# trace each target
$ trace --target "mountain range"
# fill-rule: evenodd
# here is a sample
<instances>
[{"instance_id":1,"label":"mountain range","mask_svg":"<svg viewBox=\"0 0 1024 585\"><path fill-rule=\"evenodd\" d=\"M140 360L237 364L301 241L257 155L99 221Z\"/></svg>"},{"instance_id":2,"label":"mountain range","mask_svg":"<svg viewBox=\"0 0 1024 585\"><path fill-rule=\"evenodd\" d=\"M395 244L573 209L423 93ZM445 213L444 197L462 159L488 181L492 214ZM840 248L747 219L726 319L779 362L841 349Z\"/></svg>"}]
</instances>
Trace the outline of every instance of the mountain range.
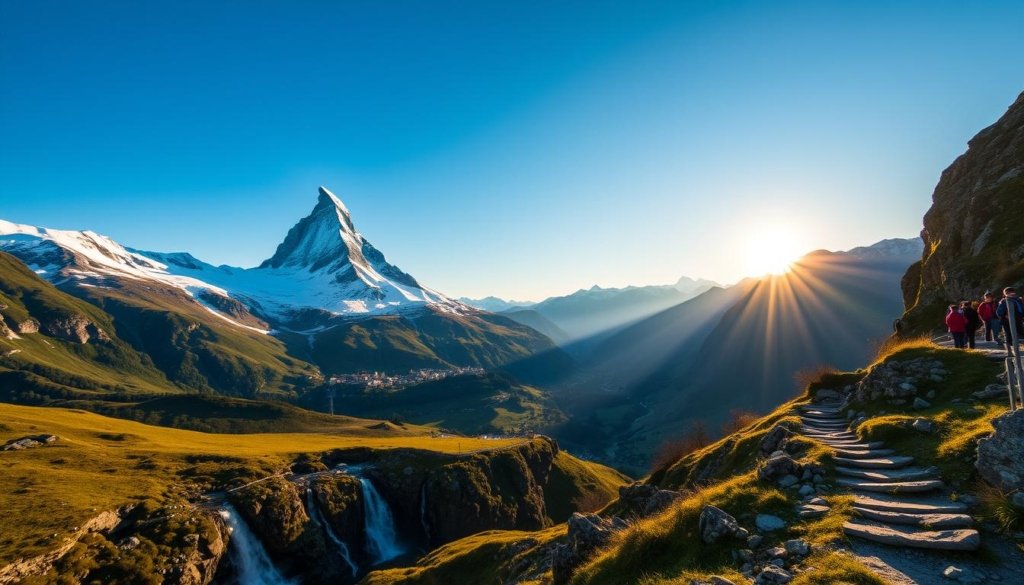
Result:
<instances>
[{"instance_id":1,"label":"mountain range","mask_svg":"<svg viewBox=\"0 0 1024 585\"><path fill-rule=\"evenodd\" d=\"M557 434L568 445L634 472L642 471L659 444L681 436L692 422L700 421L712 429L725 422L731 411L763 412L799 391L795 374L824 366L853 368L871 356L874 346L892 332L892 322L903 309L899 285L904 272L920 255L924 247L920 238L887 240L844 252L814 251L797 261L787 274L747 279L728 288L715 287L689 300L635 322L574 353L580 365L574 376L552 392L571 419Z\"/></svg>"},{"instance_id":2,"label":"mountain range","mask_svg":"<svg viewBox=\"0 0 1024 585\"><path fill-rule=\"evenodd\" d=\"M515 319L537 319L522 311L532 311L554 324L564 335L565 341L576 341L595 336L607 334L619 328L695 297L719 284L709 280L691 278L683 276L673 285L630 286L621 288L605 288L595 285L588 289L581 289L569 295L551 297L535 303L505 300L492 296L477 300L464 298L458 299L463 303L485 310L504 313Z\"/></svg>"},{"instance_id":3,"label":"mountain range","mask_svg":"<svg viewBox=\"0 0 1024 585\"><path fill-rule=\"evenodd\" d=\"M177 388L251 397L261 393L291 395L325 375L363 370L403 372L413 368L481 367L497 368L529 362L531 371L557 372L571 363L547 336L508 317L478 310L430 289L391 263L358 232L346 207L330 191L321 187L315 208L289 231L273 256L254 268L214 266L185 253L162 253L132 249L95 232L55 230L0 221L0 250L18 258L27 271L8 263L7 270L19 273L5 278L42 293L26 295L53 298L70 307L68 296L89 302L91 309L67 312L67 319L83 321L77 332L64 340L94 347L112 345L138 353L137 360L149 368L148 379L163 378ZM11 301L0 312L11 331L48 325L44 306ZM17 360L34 360L25 353ZM53 286L32 281L41 278Z\"/></svg>"}]
</instances>

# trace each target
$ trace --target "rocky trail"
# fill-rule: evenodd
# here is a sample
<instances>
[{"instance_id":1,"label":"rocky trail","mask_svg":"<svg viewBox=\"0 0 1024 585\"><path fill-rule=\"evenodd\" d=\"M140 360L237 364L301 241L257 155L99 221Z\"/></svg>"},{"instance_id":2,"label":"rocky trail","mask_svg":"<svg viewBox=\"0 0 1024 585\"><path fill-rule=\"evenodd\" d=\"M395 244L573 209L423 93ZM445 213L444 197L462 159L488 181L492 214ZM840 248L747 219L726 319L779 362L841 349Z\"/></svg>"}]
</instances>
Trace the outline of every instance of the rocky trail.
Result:
<instances>
[{"instance_id":1,"label":"rocky trail","mask_svg":"<svg viewBox=\"0 0 1024 585\"><path fill-rule=\"evenodd\" d=\"M1006 561L1001 569L996 569L974 553L982 546L982 538L966 505L950 499L944 492L946 486L937 468L916 466L913 458L888 449L882 441L863 442L850 430L839 401L829 401L801 407L801 434L833 447L837 489L853 496L854 517L844 525L844 533L851 537L851 549L861 562L870 567L888 582L900 585L1015 582L1024 568L1010 560L1018 558L1019 554L1000 539L986 541L986 551ZM806 518L819 516L829 510L823 500L817 498L802 505L800 515Z\"/></svg>"},{"instance_id":2,"label":"rocky trail","mask_svg":"<svg viewBox=\"0 0 1024 585\"><path fill-rule=\"evenodd\" d=\"M857 517L844 525L844 531L848 535L883 544L932 550L953 551L976 551L981 545L981 536L973 527L974 520L966 513L966 505L934 497L946 487L936 469L915 467L913 457L901 455L879 442L861 443L849 429L838 402L821 404L803 409L801 417L803 431L810 436L834 448L836 453L834 457L837 487L845 489L854 495L854 511Z\"/></svg>"}]
</instances>

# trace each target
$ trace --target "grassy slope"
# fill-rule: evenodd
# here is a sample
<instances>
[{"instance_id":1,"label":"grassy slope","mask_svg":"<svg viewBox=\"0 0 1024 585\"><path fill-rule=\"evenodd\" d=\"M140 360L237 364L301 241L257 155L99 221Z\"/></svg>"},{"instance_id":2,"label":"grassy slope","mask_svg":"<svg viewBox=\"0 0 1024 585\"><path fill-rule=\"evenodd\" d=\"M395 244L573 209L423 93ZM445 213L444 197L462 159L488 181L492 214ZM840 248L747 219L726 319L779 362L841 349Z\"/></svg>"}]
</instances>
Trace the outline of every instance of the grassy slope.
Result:
<instances>
[{"instance_id":1,"label":"grassy slope","mask_svg":"<svg viewBox=\"0 0 1024 585\"><path fill-rule=\"evenodd\" d=\"M972 456L977 439L994 431L990 421L1008 410L1007 397L1001 396L984 403L972 399L971 394L994 382L1001 366L977 353L938 348L934 346L914 343L893 352L885 359L906 360L924 357L940 360L951 374L943 383L920 384L920 394L934 389L936 396L930 408L910 411L906 408L896 408L883 402L857 407L873 417L858 428L858 436L870 440L883 440L892 448L914 457L922 466L934 465L940 468L944 477L956 487L965 488L974 471L964 460ZM908 430L909 424L918 418L925 418L932 421L937 429L935 433L923 434ZM962 402L953 403L956 398Z\"/></svg>"},{"instance_id":2,"label":"grassy slope","mask_svg":"<svg viewBox=\"0 0 1024 585\"><path fill-rule=\"evenodd\" d=\"M501 447L515 441L478 440L470 438L437 438L428 436L429 428L379 429L374 421L345 419L330 433L301 433L246 435L217 435L158 427L73 410L0 404L0 443L29 434L52 433L61 437L54 445L23 451L0 452L0 563L46 551L72 528L99 512L133 501L169 496L190 482L211 487L238 477L259 477L278 471L300 454L357 446L385 449L400 447L413 447L451 453L461 450Z\"/></svg>"},{"instance_id":3,"label":"grassy slope","mask_svg":"<svg viewBox=\"0 0 1024 585\"><path fill-rule=\"evenodd\" d=\"M119 280L117 286L109 288L78 288L75 292L112 315L120 336L138 350L147 354L158 368L172 381L193 390L210 390L229 395L254 398L261 395L294 396L303 386L307 377L318 373L311 364L288 355L286 345L276 338L232 324L212 315L182 292L170 287Z\"/></svg>"},{"instance_id":4,"label":"grassy slope","mask_svg":"<svg viewBox=\"0 0 1024 585\"><path fill-rule=\"evenodd\" d=\"M59 340L42 333L23 334L17 339L0 338L0 355L9 354L0 360L0 392L10 392L16 382L19 387L59 393L71 393L82 390L110 392L171 392L178 391L148 359L119 338L112 317L96 307L61 291L39 277L13 256L0 252L0 308L0 316L13 328L15 324L33 318L45 325L51 321L72 318L83 318L93 323L112 338L109 342L94 342L83 344Z\"/></svg>"},{"instance_id":5,"label":"grassy slope","mask_svg":"<svg viewBox=\"0 0 1024 585\"><path fill-rule=\"evenodd\" d=\"M361 583L365 585L387 585L398 583L413 585L451 585L457 583L503 583L509 576L522 574L525 565L534 562L532 558L545 553L545 547L564 533L563 525L536 532L500 531L483 532L448 544L433 551L411 567L371 572ZM543 582L537 579L515 581L521 585Z\"/></svg>"},{"instance_id":6,"label":"grassy slope","mask_svg":"<svg viewBox=\"0 0 1024 585\"><path fill-rule=\"evenodd\" d=\"M630 478L607 466L582 460L560 451L556 457L545 490L545 506L549 516L557 521L567 519L574 511L594 511L618 496L618 487L631 482Z\"/></svg>"},{"instance_id":7,"label":"grassy slope","mask_svg":"<svg viewBox=\"0 0 1024 585\"><path fill-rule=\"evenodd\" d=\"M849 496L837 494L826 497L833 509L823 518L804 522L795 517L796 492L762 484L756 480L757 448L766 431L776 424L793 420L794 408L807 400L806 395L787 403L750 425L655 472L648 480L664 488L684 490L685 499L657 516L641 519L617 535L605 549L578 570L572 582L576 585L635 583L643 585L687 585L690 579L715 574L727 576L737 583L750 583L739 574L729 552L732 546L704 546L697 533L699 511L707 502L734 514L742 526L753 526L755 512L775 513L789 522L788 529L767 535L767 546L797 537L808 539L816 551L802 564L818 569L799 574L792 582L798 585L824 585L836 583L880 585L885 582L850 556L832 546L844 542L841 527L851 513ZM966 458L977 437L991 430L990 420L1005 410L1001 399L985 404L968 401L969 394L995 381L997 366L979 354L940 348L918 341L885 348L871 367L890 360L904 360L925 356L941 360L952 374L934 387L936 398L931 409L909 412L887 404L857 405L857 410L889 412L860 427L861 436L883 439L895 448L915 455L924 464L937 464L953 482L970 488L971 464ZM550 554L544 545L565 534L563 525L538 533L491 533L457 541L432 554L414 568L372 573L366 581L373 585L397 583L443 583L464 571L474 574L507 574L508 566ZM835 388L854 383L868 372L864 371L826 373L809 385L808 392L821 388ZM813 440L795 439L801 447L799 460L822 463L831 474L827 447ZM939 432L925 436L898 423L920 416L929 417L938 424ZM548 583L551 573L528 582ZM612 514L618 507L613 503L605 510ZM523 542L533 536L537 542ZM959 397L963 404L950 402Z\"/></svg>"}]
</instances>

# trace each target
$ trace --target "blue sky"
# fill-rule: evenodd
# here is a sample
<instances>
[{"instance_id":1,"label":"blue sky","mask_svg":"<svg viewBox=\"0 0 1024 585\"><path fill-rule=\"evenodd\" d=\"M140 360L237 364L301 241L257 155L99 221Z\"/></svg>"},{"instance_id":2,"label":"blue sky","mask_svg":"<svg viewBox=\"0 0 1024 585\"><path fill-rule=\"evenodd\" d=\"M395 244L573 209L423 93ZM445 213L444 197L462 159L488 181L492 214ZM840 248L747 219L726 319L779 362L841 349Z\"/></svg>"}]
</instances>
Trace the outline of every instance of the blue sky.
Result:
<instances>
[{"instance_id":1,"label":"blue sky","mask_svg":"<svg viewBox=\"0 0 1024 585\"><path fill-rule=\"evenodd\" d=\"M963 151L970 136L996 120L1024 87L1024 5L1019 2L500 2L62 2L10 0L0 13L0 217L21 223L98 231L136 248L190 252L210 262L252 266L271 254L290 226L314 206L317 186L324 183L346 202L359 229L395 263L422 281L452 295L540 298L585 287L674 282L682 274L733 282L751 270L746 258L755 234L785 233L802 248L842 249L918 232L938 174Z\"/></svg>"}]
</instances>

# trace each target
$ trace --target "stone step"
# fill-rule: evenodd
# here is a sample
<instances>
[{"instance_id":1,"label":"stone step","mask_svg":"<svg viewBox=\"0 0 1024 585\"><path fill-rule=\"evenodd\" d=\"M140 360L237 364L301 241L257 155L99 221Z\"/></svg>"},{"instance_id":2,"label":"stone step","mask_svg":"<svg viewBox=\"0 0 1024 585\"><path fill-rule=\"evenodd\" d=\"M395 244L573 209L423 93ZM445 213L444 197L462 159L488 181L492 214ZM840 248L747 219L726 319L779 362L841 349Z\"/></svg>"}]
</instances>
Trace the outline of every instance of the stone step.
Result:
<instances>
[{"instance_id":1,"label":"stone step","mask_svg":"<svg viewBox=\"0 0 1024 585\"><path fill-rule=\"evenodd\" d=\"M836 454L841 457L853 459L872 459L890 456L896 454L895 450L886 448L878 449L860 449L836 448Z\"/></svg>"},{"instance_id":2,"label":"stone step","mask_svg":"<svg viewBox=\"0 0 1024 585\"><path fill-rule=\"evenodd\" d=\"M844 423L849 422L846 418L838 415L834 416L830 416L825 414L815 414L805 413L800 415L800 419L812 422L840 422Z\"/></svg>"},{"instance_id":3,"label":"stone step","mask_svg":"<svg viewBox=\"0 0 1024 585\"><path fill-rule=\"evenodd\" d=\"M827 445L838 448L845 448L855 450L870 450L881 449L885 446L884 442L880 441L866 442L868 443L852 440L842 440L826 439L820 441Z\"/></svg>"},{"instance_id":4,"label":"stone step","mask_svg":"<svg viewBox=\"0 0 1024 585\"><path fill-rule=\"evenodd\" d=\"M810 419L806 417L802 417L801 420L804 426L810 426L826 428L835 427L840 427L847 428L849 425L848 421L837 419L832 420L820 419Z\"/></svg>"},{"instance_id":5,"label":"stone step","mask_svg":"<svg viewBox=\"0 0 1024 585\"><path fill-rule=\"evenodd\" d=\"M802 427L804 430L828 433L843 432L852 432L846 424L833 426L825 425L804 423Z\"/></svg>"},{"instance_id":6,"label":"stone step","mask_svg":"<svg viewBox=\"0 0 1024 585\"><path fill-rule=\"evenodd\" d=\"M894 456L870 459L863 459L839 457L833 457L833 461L837 464L847 467L852 467L872 469L895 469L905 467L913 463L914 458L910 456L904 456L894 455Z\"/></svg>"},{"instance_id":7,"label":"stone step","mask_svg":"<svg viewBox=\"0 0 1024 585\"><path fill-rule=\"evenodd\" d=\"M814 416L836 417L843 416L841 409L833 407L816 406L810 407L800 407L801 413Z\"/></svg>"},{"instance_id":8,"label":"stone step","mask_svg":"<svg viewBox=\"0 0 1024 585\"><path fill-rule=\"evenodd\" d=\"M853 509L854 513L864 518L889 525L895 524L915 526L923 528L934 529L966 528L973 526L973 520L971 516L964 514L939 513L935 514L920 514L885 511L859 507L855 505Z\"/></svg>"},{"instance_id":9,"label":"stone step","mask_svg":"<svg viewBox=\"0 0 1024 585\"><path fill-rule=\"evenodd\" d=\"M914 493L919 493L941 489L945 486L942 481L937 479L912 481L880 482L843 478L836 478L836 485L855 490L893 494Z\"/></svg>"},{"instance_id":10,"label":"stone step","mask_svg":"<svg viewBox=\"0 0 1024 585\"><path fill-rule=\"evenodd\" d=\"M965 504L951 501L945 498L936 498L918 497L910 498L903 496L898 497L881 494L873 494L869 495L854 495L854 505L863 508L869 508L877 510L911 514L925 514L964 513L968 508Z\"/></svg>"},{"instance_id":11,"label":"stone step","mask_svg":"<svg viewBox=\"0 0 1024 585\"><path fill-rule=\"evenodd\" d=\"M976 530L970 529L944 530L937 531L915 530L911 528L899 528L872 523L856 521L844 523L844 532L848 535L888 545L934 550L955 551L976 551L980 546L980 535Z\"/></svg>"},{"instance_id":12,"label":"stone step","mask_svg":"<svg viewBox=\"0 0 1024 585\"><path fill-rule=\"evenodd\" d=\"M934 468L923 469L921 468L908 468L892 470L877 470L852 468L840 466L836 466L835 471L838 475L883 482L900 481L911 481L937 478L939 472Z\"/></svg>"},{"instance_id":13,"label":"stone step","mask_svg":"<svg viewBox=\"0 0 1024 585\"><path fill-rule=\"evenodd\" d=\"M808 436L824 439L848 439L859 440L859 437L855 434L849 431L827 432L804 428L801 432Z\"/></svg>"},{"instance_id":14,"label":"stone step","mask_svg":"<svg viewBox=\"0 0 1024 585\"><path fill-rule=\"evenodd\" d=\"M801 506L797 509L798 515L801 519L809 519L816 518L826 515L831 508L827 506L815 504L806 504Z\"/></svg>"}]
</instances>

